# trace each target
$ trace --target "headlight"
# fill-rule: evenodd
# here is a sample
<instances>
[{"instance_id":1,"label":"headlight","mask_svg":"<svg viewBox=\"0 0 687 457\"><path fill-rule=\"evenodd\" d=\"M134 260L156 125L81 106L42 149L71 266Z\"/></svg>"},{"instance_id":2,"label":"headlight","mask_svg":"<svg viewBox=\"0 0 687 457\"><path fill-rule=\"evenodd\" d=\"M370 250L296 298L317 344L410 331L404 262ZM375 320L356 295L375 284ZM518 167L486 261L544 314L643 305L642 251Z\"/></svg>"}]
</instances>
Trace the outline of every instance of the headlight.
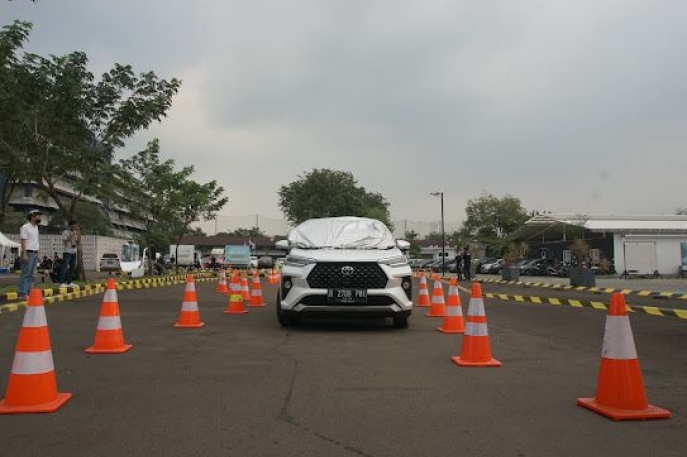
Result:
<instances>
[{"instance_id":1,"label":"headlight","mask_svg":"<svg viewBox=\"0 0 687 457\"><path fill-rule=\"evenodd\" d=\"M383 264L395 267L399 267L408 265L408 262L406 257L402 255L386 259L379 260L378 264Z\"/></svg>"},{"instance_id":2,"label":"headlight","mask_svg":"<svg viewBox=\"0 0 687 457\"><path fill-rule=\"evenodd\" d=\"M316 263L316 260L308 258L296 256L288 255L285 260L284 265L300 267Z\"/></svg>"}]
</instances>

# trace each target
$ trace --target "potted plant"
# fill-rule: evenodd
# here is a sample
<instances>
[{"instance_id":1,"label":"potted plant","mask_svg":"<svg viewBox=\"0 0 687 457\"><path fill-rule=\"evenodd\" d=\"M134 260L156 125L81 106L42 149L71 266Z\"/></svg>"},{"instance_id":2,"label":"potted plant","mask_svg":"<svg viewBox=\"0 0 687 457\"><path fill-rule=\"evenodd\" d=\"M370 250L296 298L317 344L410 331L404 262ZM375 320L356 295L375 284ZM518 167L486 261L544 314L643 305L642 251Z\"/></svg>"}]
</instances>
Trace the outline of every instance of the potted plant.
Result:
<instances>
[{"instance_id":1,"label":"potted plant","mask_svg":"<svg viewBox=\"0 0 687 457\"><path fill-rule=\"evenodd\" d=\"M572 265L570 269L570 285L576 287L596 287L596 279L594 270L592 268L588 268L589 253L590 249L588 244L583 239L579 238L574 240L570 247L573 255L576 260L576 264Z\"/></svg>"},{"instance_id":2,"label":"potted plant","mask_svg":"<svg viewBox=\"0 0 687 457\"><path fill-rule=\"evenodd\" d=\"M520 272L519 268L515 267L516 263L523 259L527 251L527 247L526 243L512 243L507 246L506 252L503 257L506 265L501 269L502 280L511 281L518 281Z\"/></svg>"}]
</instances>

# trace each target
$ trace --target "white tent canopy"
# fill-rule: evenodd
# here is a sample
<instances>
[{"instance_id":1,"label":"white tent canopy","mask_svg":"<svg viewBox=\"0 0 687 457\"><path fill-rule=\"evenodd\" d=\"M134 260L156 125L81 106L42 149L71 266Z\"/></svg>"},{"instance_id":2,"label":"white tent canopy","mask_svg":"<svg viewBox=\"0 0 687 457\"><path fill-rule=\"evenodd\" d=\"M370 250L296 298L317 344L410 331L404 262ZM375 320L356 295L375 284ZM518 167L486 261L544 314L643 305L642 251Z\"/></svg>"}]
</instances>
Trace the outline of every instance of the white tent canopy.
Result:
<instances>
[{"instance_id":1,"label":"white tent canopy","mask_svg":"<svg viewBox=\"0 0 687 457\"><path fill-rule=\"evenodd\" d=\"M13 241L8 238L0 231L0 267L4 267L6 262L5 259L5 253L7 249L15 248L19 248L20 244Z\"/></svg>"}]
</instances>

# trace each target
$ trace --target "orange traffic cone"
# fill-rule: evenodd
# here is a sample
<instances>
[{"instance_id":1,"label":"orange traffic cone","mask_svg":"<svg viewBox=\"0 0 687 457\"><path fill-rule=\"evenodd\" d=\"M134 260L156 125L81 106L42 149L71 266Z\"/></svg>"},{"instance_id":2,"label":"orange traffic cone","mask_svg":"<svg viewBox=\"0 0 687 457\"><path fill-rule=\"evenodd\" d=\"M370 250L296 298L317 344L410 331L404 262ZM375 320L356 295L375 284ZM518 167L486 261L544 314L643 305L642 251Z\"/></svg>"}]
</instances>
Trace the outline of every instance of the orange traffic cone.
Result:
<instances>
[{"instance_id":1,"label":"orange traffic cone","mask_svg":"<svg viewBox=\"0 0 687 457\"><path fill-rule=\"evenodd\" d=\"M465 328L462 346L460 356L452 357L453 361L460 366L474 367L475 366L496 367L501 366L501 362L492 358L488 332L487 322L481 288L479 284L475 282L472 286L472 291L468 309L467 324Z\"/></svg>"},{"instance_id":2,"label":"orange traffic cone","mask_svg":"<svg viewBox=\"0 0 687 457\"><path fill-rule=\"evenodd\" d=\"M228 290L226 278L226 274L225 270L220 270L219 273L219 280L215 290L216 290L216 292L224 294L228 293Z\"/></svg>"},{"instance_id":3,"label":"orange traffic cone","mask_svg":"<svg viewBox=\"0 0 687 457\"><path fill-rule=\"evenodd\" d=\"M224 313L229 314L243 314L248 312L244 307L244 303L243 296L241 292L241 288L238 270L235 270L234 274L232 277L229 288L228 302L228 306L224 311Z\"/></svg>"},{"instance_id":4,"label":"orange traffic cone","mask_svg":"<svg viewBox=\"0 0 687 457\"><path fill-rule=\"evenodd\" d=\"M577 404L617 421L623 420L667 418L671 417L671 412L648 404L641 371L623 293L614 293L611 298L610 308L606 320L601 362L597 385L596 398L577 398Z\"/></svg>"},{"instance_id":5,"label":"orange traffic cone","mask_svg":"<svg viewBox=\"0 0 687 457\"><path fill-rule=\"evenodd\" d=\"M437 328L438 331L445 333L463 333L465 328L460 298L457 285L457 280L453 276L450 280L448 296L446 306L446 313L443 324L442 326Z\"/></svg>"},{"instance_id":6,"label":"orange traffic cone","mask_svg":"<svg viewBox=\"0 0 687 457\"><path fill-rule=\"evenodd\" d=\"M247 273L245 272L241 275L240 288L240 289L244 302L249 302L251 297L247 277Z\"/></svg>"},{"instance_id":7,"label":"orange traffic cone","mask_svg":"<svg viewBox=\"0 0 687 457\"><path fill-rule=\"evenodd\" d=\"M427 281L425 276L421 276L419 284L418 295L417 302L415 306L420 307L429 307L431 306L428 289Z\"/></svg>"},{"instance_id":8,"label":"orange traffic cone","mask_svg":"<svg viewBox=\"0 0 687 457\"><path fill-rule=\"evenodd\" d=\"M261 307L265 306L263 298L260 277L258 272L256 271L253 277L252 287L251 292L250 302L248 306L255 307Z\"/></svg>"},{"instance_id":9,"label":"orange traffic cone","mask_svg":"<svg viewBox=\"0 0 687 457\"><path fill-rule=\"evenodd\" d=\"M181 310L177 322L173 325L177 328L197 328L202 327L206 324L200 321L200 315L198 305L194 279L192 275L187 275L186 280L187 283L183 297ZM225 282L225 289L226 287L226 280Z\"/></svg>"},{"instance_id":10,"label":"orange traffic cone","mask_svg":"<svg viewBox=\"0 0 687 457\"><path fill-rule=\"evenodd\" d=\"M114 278L108 278L106 285L106 290L101 308L100 315L93 345L85 350L86 353L93 354L100 353L117 354L126 352L132 348L132 344L124 344L124 338L120 316L117 292L117 287Z\"/></svg>"},{"instance_id":11,"label":"orange traffic cone","mask_svg":"<svg viewBox=\"0 0 687 457\"><path fill-rule=\"evenodd\" d=\"M61 407L72 397L72 393L58 393L56 377L47 322L41 289L31 289L28 299L22 327L19 334L15 355L4 399L0 400L0 414L23 413L42 413L54 412Z\"/></svg>"},{"instance_id":12,"label":"orange traffic cone","mask_svg":"<svg viewBox=\"0 0 687 457\"><path fill-rule=\"evenodd\" d=\"M429 313L425 316L432 317L444 317L446 313L445 301L444 296L443 290L443 286L440 280L435 280L434 287L432 292L431 307Z\"/></svg>"}]
</instances>

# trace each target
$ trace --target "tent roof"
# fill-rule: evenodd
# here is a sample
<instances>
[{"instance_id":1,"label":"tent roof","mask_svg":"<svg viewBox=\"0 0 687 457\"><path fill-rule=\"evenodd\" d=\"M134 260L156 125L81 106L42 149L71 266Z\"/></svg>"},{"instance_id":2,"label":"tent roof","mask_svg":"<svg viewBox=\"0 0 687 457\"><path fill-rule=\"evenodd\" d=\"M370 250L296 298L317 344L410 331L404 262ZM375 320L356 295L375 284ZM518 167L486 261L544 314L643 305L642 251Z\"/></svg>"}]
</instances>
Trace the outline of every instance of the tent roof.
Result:
<instances>
[{"instance_id":1,"label":"tent roof","mask_svg":"<svg viewBox=\"0 0 687 457\"><path fill-rule=\"evenodd\" d=\"M16 248L20 247L20 244L13 241L8 238L1 232L0 233L0 246L11 247L16 247Z\"/></svg>"},{"instance_id":2,"label":"tent roof","mask_svg":"<svg viewBox=\"0 0 687 457\"><path fill-rule=\"evenodd\" d=\"M514 239L523 240L542 239L546 240L561 239L561 234L565 232L566 227L573 226L580 227L593 232L602 232L636 234L668 234L687 235L687 216L680 215L668 216L598 216L576 215L555 215L538 215L529 220L511 235Z\"/></svg>"}]
</instances>

